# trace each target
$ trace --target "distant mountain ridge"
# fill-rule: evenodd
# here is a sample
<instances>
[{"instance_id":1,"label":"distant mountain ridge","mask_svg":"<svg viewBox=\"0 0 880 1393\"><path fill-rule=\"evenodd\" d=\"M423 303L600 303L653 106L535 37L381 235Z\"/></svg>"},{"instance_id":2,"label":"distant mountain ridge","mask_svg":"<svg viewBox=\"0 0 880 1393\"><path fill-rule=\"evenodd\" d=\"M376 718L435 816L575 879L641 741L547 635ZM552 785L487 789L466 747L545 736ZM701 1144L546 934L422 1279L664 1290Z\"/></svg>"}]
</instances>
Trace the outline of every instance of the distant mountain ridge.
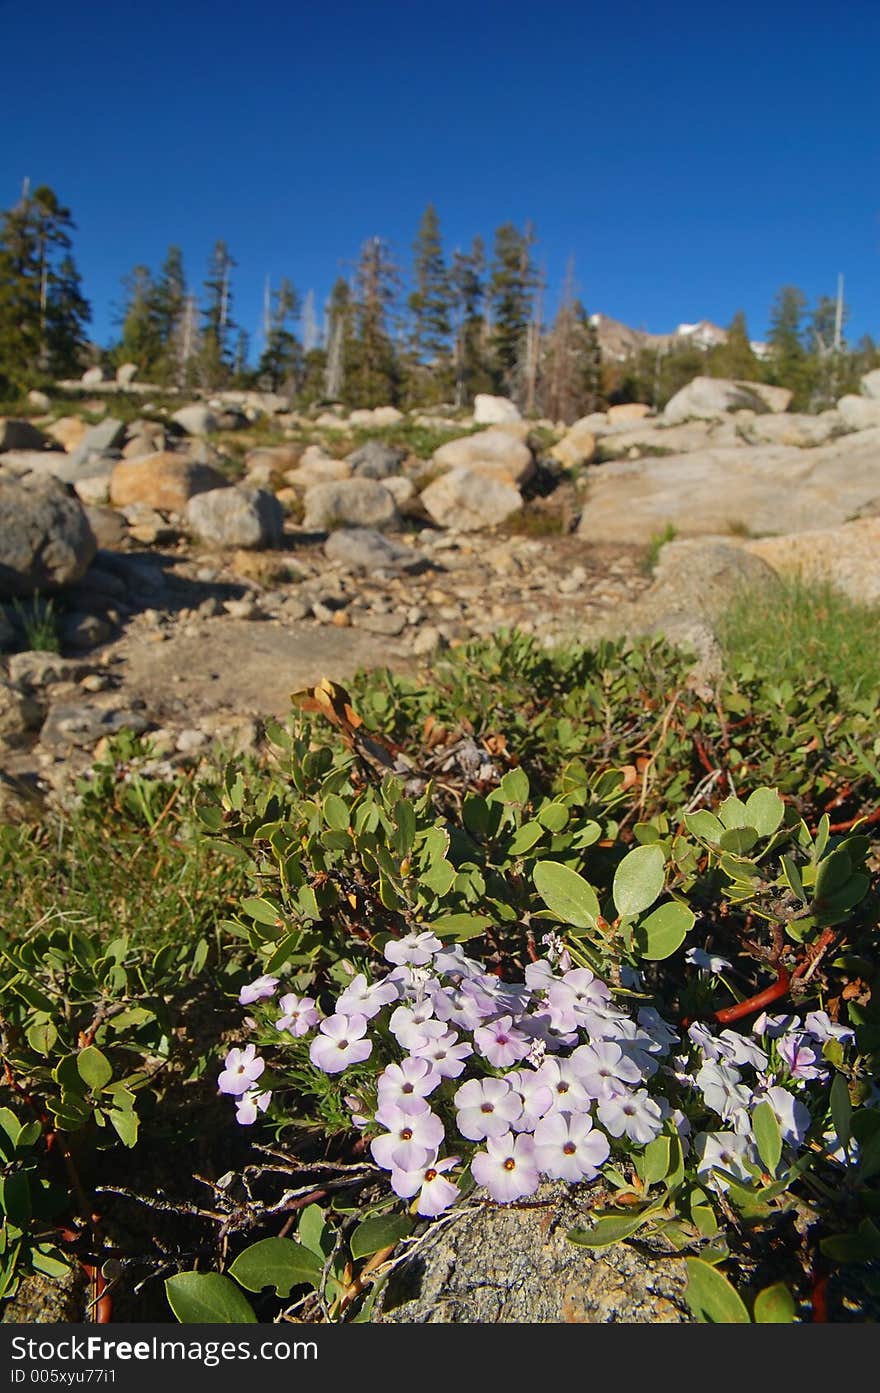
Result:
<instances>
[{"instance_id":1,"label":"distant mountain ridge","mask_svg":"<svg viewBox=\"0 0 880 1393\"><path fill-rule=\"evenodd\" d=\"M726 343L728 335L725 329L707 320L701 320L695 323L682 323L670 334L653 334L643 330L633 328L603 313L595 313L590 316L590 322L596 330L601 351L605 358L615 361L624 361L646 348L664 352L687 345L692 345L705 350ZM752 342L752 348L758 358L764 356L767 347L762 343Z\"/></svg>"}]
</instances>

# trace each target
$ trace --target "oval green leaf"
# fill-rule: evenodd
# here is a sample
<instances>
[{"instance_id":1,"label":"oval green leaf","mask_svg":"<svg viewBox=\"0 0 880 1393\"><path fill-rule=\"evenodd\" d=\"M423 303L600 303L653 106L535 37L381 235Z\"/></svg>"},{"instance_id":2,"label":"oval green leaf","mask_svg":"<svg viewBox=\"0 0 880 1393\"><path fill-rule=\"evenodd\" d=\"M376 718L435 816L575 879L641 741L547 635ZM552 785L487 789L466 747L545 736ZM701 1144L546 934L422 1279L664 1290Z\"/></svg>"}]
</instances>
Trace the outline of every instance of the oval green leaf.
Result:
<instances>
[{"instance_id":1,"label":"oval green leaf","mask_svg":"<svg viewBox=\"0 0 880 1393\"><path fill-rule=\"evenodd\" d=\"M594 927L599 913L599 903L594 889L579 873L557 862L544 860L537 863L533 873L533 881L536 889L543 902L560 921L582 929Z\"/></svg>"},{"instance_id":2,"label":"oval green leaf","mask_svg":"<svg viewBox=\"0 0 880 1393\"><path fill-rule=\"evenodd\" d=\"M165 1290L169 1304L178 1322L184 1324L218 1324L257 1323L255 1314L250 1304L234 1282L222 1274L186 1272L165 1280Z\"/></svg>"},{"instance_id":3,"label":"oval green leaf","mask_svg":"<svg viewBox=\"0 0 880 1393\"><path fill-rule=\"evenodd\" d=\"M780 1281L762 1290L754 1300L754 1323L794 1323L796 1311L794 1300L787 1286Z\"/></svg>"},{"instance_id":4,"label":"oval green leaf","mask_svg":"<svg viewBox=\"0 0 880 1393\"><path fill-rule=\"evenodd\" d=\"M686 906L676 901L658 907L634 929L634 940L642 957L652 961L657 961L667 958L679 948L695 922L695 914Z\"/></svg>"},{"instance_id":5,"label":"oval green leaf","mask_svg":"<svg viewBox=\"0 0 880 1393\"><path fill-rule=\"evenodd\" d=\"M747 1309L731 1283L711 1265L699 1258L687 1258L686 1263L688 1275L688 1285L684 1295L697 1320L704 1323L751 1323Z\"/></svg>"},{"instance_id":6,"label":"oval green leaf","mask_svg":"<svg viewBox=\"0 0 880 1393\"><path fill-rule=\"evenodd\" d=\"M87 1046L79 1052L77 1059L77 1069L80 1077L91 1090L99 1090L112 1080L113 1073L112 1067L104 1054L96 1046Z\"/></svg>"},{"instance_id":7,"label":"oval green leaf","mask_svg":"<svg viewBox=\"0 0 880 1393\"><path fill-rule=\"evenodd\" d=\"M293 1286L311 1285L316 1287L320 1284L323 1264L313 1252L294 1240L285 1238L268 1238L257 1242L246 1249L236 1258L229 1270L238 1283L250 1291L257 1292L268 1286L274 1286L279 1297L287 1298Z\"/></svg>"},{"instance_id":8,"label":"oval green leaf","mask_svg":"<svg viewBox=\"0 0 880 1393\"><path fill-rule=\"evenodd\" d=\"M778 1120L770 1104L766 1101L758 1104L752 1112L752 1126L759 1156L771 1175L775 1175L782 1154L782 1139Z\"/></svg>"},{"instance_id":9,"label":"oval green leaf","mask_svg":"<svg viewBox=\"0 0 880 1393\"><path fill-rule=\"evenodd\" d=\"M656 844L637 846L625 856L615 872L612 890L615 906L622 917L631 918L647 910L656 900L663 890L665 878L665 859L662 847Z\"/></svg>"},{"instance_id":10,"label":"oval green leaf","mask_svg":"<svg viewBox=\"0 0 880 1393\"><path fill-rule=\"evenodd\" d=\"M567 1236L573 1244L590 1248L604 1247L623 1240L635 1233L653 1214L654 1210L633 1215L600 1217L590 1229L575 1229L568 1231Z\"/></svg>"},{"instance_id":11,"label":"oval green leaf","mask_svg":"<svg viewBox=\"0 0 880 1393\"><path fill-rule=\"evenodd\" d=\"M763 787L754 791L746 801L746 812L749 826L754 827L761 837L769 837L779 828L784 816L784 803L778 792L774 789Z\"/></svg>"},{"instance_id":12,"label":"oval green leaf","mask_svg":"<svg viewBox=\"0 0 880 1393\"><path fill-rule=\"evenodd\" d=\"M353 1259L369 1256L386 1248L391 1248L410 1233L412 1226L410 1219L403 1215L391 1214L369 1218L358 1225L351 1237L350 1246L351 1255Z\"/></svg>"}]
</instances>

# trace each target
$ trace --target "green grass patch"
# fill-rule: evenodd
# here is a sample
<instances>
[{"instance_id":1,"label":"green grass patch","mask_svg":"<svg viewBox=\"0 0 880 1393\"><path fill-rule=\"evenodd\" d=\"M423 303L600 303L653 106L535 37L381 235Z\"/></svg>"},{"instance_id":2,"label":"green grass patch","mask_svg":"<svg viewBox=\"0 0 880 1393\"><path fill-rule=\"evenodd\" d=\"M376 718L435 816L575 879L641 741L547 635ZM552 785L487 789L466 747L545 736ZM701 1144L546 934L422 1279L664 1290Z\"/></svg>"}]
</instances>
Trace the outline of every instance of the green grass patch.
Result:
<instances>
[{"instance_id":1,"label":"green grass patch","mask_svg":"<svg viewBox=\"0 0 880 1393\"><path fill-rule=\"evenodd\" d=\"M762 672L770 681L827 679L843 693L863 696L880 686L880 608L850 599L828 583L786 577L778 588L750 587L737 594L721 621L718 636L731 672L746 670Z\"/></svg>"}]
</instances>

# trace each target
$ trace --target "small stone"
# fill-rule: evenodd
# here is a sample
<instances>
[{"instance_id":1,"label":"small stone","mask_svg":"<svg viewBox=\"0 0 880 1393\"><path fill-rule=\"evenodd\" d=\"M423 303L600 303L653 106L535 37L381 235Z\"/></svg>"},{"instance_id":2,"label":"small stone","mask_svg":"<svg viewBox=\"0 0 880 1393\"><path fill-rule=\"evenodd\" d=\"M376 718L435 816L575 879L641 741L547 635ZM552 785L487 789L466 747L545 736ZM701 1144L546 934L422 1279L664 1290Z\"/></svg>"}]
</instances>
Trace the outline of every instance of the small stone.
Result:
<instances>
[{"instance_id":1,"label":"small stone","mask_svg":"<svg viewBox=\"0 0 880 1393\"><path fill-rule=\"evenodd\" d=\"M83 690L91 693L95 693L107 690L110 686L110 681L105 675L98 673L90 673L81 679L79 685Z\"/></svg>"},{"instance_id":2,"label":"small stone","mask_svg":"<svg viewBox=\"0 0 880 1393\"><path fill-rule=\"evenodd\" d=\"M337 610L332 613L330 623L337 627L344 628L350 627L352 623L351 616L347 610Z\"/></svg>"},{"instance_id":3,"label":"small stone","mask_svg":"<svg viewBox=\"0 0 880 1393\"><path fill-rule=\"evenodd\" d=\"M204 731L194 728L181 730L176 737L175 747L178 752L185 753L190 753L205 746L209 741L209 737Z\"/></svg>"}]
</instances>

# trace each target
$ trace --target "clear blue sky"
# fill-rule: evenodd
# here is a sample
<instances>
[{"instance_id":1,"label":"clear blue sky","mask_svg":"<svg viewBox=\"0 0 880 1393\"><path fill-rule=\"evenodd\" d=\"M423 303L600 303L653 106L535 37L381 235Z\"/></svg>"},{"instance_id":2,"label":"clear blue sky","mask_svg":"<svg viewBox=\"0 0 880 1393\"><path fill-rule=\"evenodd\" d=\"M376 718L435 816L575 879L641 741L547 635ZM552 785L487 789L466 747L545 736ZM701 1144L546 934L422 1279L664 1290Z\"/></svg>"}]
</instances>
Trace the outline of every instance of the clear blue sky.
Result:
<instances>
[{"instance_id":1,"label":"clear blue sky","mask_svg":"<svg viewBox=\"0 0 880 1393\"><path fill-rule=\"evenodd\" d=\"M347 274L365 237L385 236L405 269L419 216L430 200L438 208L447 251L506 221L535 223L553 311L569 255L575 258L579 293L587 306L658 333L700 317L725 324L744 307L753 337L763 336L772 295L784 283L799 284L810 298L834 291L838 271L845 273L851 338L880 333L880 125L877 107L880 12L877 0L743 0L734 6L684 0L503 0L372 0L201 0L98 0L81 4L0 0L3 47L3 133L0 139L0 208L15 203L23 177L52 186L76 217L75 254L94 313L93 337L108 340L121 276L139 261L157 268L169 243L180 243L191 283L202 282L211 246L222 236L239 263L234 282L234 317L253 334L259 325L264 277L288 275L303 294L312 287L321 305L336 275Z\"/></svg>"}]
</instances>

